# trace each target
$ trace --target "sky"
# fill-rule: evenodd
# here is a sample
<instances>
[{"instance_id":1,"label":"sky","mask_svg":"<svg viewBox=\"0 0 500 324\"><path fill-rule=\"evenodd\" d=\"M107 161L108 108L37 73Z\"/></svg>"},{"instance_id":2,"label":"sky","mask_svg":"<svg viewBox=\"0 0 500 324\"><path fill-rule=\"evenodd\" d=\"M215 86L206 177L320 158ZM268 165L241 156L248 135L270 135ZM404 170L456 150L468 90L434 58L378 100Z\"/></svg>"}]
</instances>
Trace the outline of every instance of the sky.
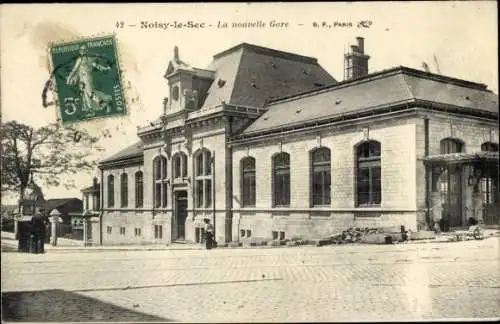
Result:
<instances>
[{"instance_id":1,"label":"sky","mask_svg":"<svg viewBox=\"0 0 500 324\"><path fill-rule=\"evenodd\" d=\"M243 42L317 58L320 65L339 81L343 79L343 53L349 45L355 44L355 36L365 37L365 52L370 56L369 73L401 65L422 70L425 61L432 71L449 76L486 84L490 90L498 94L498 41L496 1L477 1L451 2L428 2L272 3L253 3L115 4L5 4L0 7L0 88L2 121L16 120L37 128L57 120L57 107L43 108L41 98L43 86L49 77L48 47L52 44L70 40L115 34L123 72L122 81L126 88L128 115L79 123L78 127L98 135L108 129L113 137L101 139L101 145L106 149L98 158L108 157L137 140L136 129L161 115L163 98L167 96L167 83L163 76L173 53L174 46L178 46L181 60L199 68L207 68L215 54ZM43 189L46 198L80 197L80 189L91 184L93 175L99 175L96 171L78 174L75 180L77 187L71 191L61 187ZM205 23L205 28L141 28L142 22L150 24L181 22ZM266 23L266 27L232 28L232 22ZM287 27L270 27L271 22L288 23ZM359 21L370 21L368 28L358 26ZM332 27L313 27L314 22L322 26L323 21ZM10 203L12 197L4 196L1 203ZM353 27L335 27L335 22L342 24ZM217 28L224 22L228 23L228 28Z\"/></svg>"}]
</instances>

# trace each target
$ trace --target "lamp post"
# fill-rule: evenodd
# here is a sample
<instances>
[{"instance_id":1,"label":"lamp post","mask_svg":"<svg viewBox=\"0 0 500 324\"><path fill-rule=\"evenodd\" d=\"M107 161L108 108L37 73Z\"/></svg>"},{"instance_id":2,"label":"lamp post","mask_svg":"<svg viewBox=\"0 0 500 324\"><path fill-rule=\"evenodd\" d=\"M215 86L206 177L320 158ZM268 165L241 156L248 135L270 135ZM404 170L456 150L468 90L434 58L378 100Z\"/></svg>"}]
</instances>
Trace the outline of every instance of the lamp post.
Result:
<instances>
[{"instance_id":1,"label":"lamp post","mask_svg":"<svg viewBox=\"0 0 500 324\"><path fill-rule=\"evenodd\" d=\"M57 209L53 209L50 213L51 229L51 244L52 246L56 246L57 244L57 223L61 214L60 213Z\"/></svg>"},{"instance_id":2,"label":"lamp post","mask_svg":"<svg viewBox=\"0 0 500 324\"><path fill-rule=\"evenodd\" d=\"M212 192L212 196L213 216L212 214L213 220L213 225L214 231L213 235L214 235L213 239L217 242L216 235L216 198L215 171L215 149L212 153L211 159L210 164L211 162L212 180L212 189L211 187Z\"/></svg>"}]
</instances>

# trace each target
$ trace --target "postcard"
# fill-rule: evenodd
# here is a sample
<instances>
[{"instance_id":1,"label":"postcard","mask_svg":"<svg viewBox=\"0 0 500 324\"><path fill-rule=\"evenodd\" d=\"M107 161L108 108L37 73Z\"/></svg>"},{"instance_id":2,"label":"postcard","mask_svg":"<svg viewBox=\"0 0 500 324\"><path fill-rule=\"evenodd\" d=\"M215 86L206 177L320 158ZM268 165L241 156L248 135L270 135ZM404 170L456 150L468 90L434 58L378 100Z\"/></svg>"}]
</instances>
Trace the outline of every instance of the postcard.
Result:
<instances>
[{"instance_id":1,"label":"postcard","mask_svg":"<svg viewBox=\"0 0 500 324\"><path fill-rule=\"evenodd\" d=\"M424 2L302 2L286 3L4 4L0 7L2 231L2 322L304 322L470 320L498 320L500 300L498 271L500 238L498 56L497 3L492 1L432 1Z\"/></svg>"}]
</instances>

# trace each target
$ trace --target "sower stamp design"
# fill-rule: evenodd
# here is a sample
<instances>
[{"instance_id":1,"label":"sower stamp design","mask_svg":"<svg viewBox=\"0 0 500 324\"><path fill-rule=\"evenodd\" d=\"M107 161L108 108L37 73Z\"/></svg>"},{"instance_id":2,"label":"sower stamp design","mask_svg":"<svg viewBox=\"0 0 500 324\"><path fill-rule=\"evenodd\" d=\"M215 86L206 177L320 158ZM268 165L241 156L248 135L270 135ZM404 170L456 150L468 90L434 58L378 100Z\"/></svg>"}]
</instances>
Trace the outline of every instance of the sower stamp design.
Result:
<instances>
[{"instance_id":1,"label":"sower stamp design","mask_svg":"<svg viewBox=\"0 0 500 324\"><path fill-rule=\"evenodd\" d=\"M50 52L51 60L59 104L61 122L65 124L92 119L126 114L126 110L115 39L113 35L104 37L86 39L50 46Z\"/></svg>"}]
</instances>

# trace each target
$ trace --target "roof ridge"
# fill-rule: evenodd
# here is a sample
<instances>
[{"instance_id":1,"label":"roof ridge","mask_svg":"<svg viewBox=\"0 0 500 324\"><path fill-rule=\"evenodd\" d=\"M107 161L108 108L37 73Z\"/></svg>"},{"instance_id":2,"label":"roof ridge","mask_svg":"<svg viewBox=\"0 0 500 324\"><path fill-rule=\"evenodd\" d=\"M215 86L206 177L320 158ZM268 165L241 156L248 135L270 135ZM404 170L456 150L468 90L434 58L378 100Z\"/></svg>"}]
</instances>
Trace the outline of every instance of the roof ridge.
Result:
<instances>
[{"instance_id":1,"label":"roof ridge","mask_svg":"<svg viewBox=\"0 0 500 324\"><path fill-rule=\"evenodd\" d=\"M241 43L223 51L213 55L213 60L218 59L230 53L238 50L241 48L258 53L262 53L277 57L304 62L305 63L316 63L318 62L317 58L279 50L268 47L261 46L244 42Z\"/></svg>"},{"instance_id":2,"label":"roof ridge","mask_svg":"<svg viewBox=\"0 0 500 324\"><path fill-rule=\"evenodd\" d=\"M402 73L413 76L421 77L430 80L441 82L449 83L455 85L473 89L483 91L492 92L487 89L487 85L485 84L449 76L424 71L404 66L400 66Z\"/></svg>"},{"instance_id":3,"label":"roof ridge","mask_svg":"<svg viewBox=\"0 0 500 324\"><path fill-rule=\"evenodd\" d=\"M394 75L402 71L401 66L375 72L359 78L348 80L344 80L340 82L330 85L325 86L317 89L311 89L311 90L271 100L269 106L275 105L281 103L300 99L335 90L368 82L375 80L389 77Z\"/></svg>"},{"instance_id":4,"label":"roof ridge","mask_svg":"<svg viewBox=\"0 0 500 324\"><path fill-rule=\"evenodd\" d=\"M375 80L392 76L398 74L419 77L438 82L444 82L459 86L460 86L477 90L490 92L485 84L478 83L433 73L423 71L403 66L397 66L392 68L386 69L371 73L361 77L354 79L340 81L340 82L320 88L307 91L279 98L272 99L268 102L268 106L276 105L283 102L292 101L326 92L332 91L338 89L349 86L357 85ZM410 95L413 96L413 92L409 88L405 79L404 79Z\"/></svg>"}]
</instances>

